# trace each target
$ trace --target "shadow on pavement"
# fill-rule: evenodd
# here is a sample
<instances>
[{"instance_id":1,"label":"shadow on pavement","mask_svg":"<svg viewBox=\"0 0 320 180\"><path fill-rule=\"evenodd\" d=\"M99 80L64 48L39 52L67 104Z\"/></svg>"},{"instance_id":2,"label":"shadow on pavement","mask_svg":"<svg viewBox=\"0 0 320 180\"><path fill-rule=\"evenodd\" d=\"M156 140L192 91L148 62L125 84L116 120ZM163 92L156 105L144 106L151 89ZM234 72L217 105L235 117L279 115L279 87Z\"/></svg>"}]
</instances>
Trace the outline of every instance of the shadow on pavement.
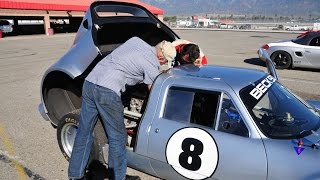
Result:
<instances>
[{"instance_id":1,"label":"shadow on pavement","mask_svg":"<svg viewBox=\"0 0 320 180\"><path fill-rule=\"evenodd\" d=\"M99 161L97 160L93 160L89 165L87 169L87 171L85 175L85 179L88 180L105 180L110 178L110 173L107 167ZM136 179L137 176L134 176L126 175L126 179Z\"/></svg>"},{"instance_id":2,"label":"shadow on pavement","mask_svg":"<svg viewBox=\"0 0 320 180\"><path fill-rule=\"evenodd\" d=\"M85 175L86 179L91 180L98 180L109 179L109 175L107 167L99 161L97 160L93 160L89 165L87 169L87 171Z\"/></svg>"},{"instance_id":3,"label":"shadow on pavement","mask_svg":"<svg viewBox=\"0 0 320 180\"><path fill-rule=\"evenodd\" d=\"M261 66L266 67L266 63L258 58L252 58L248 59L245 59L244 62L249 64Z\"/></svg>"},{"instance_id":4,"label":"shadow on pavement","mask_svg":"<svg viewBox=\"0 0 320 180\"><path fill-rule=\"evenodd\" d=\"M250 64L260 66L266 67L266 63L258 58L248 58L250 59L245 59L244 62ZM301 71L316 72L320 72L320 69L303 68L302 68L296 67L291 70L294 70Z\"/></svg>"},{"instance_id":5,"label":"shadow on pavement","mask_svg":"<svg viewBox=\"0 0 320 180\"><path fill-rule=\"evenodd\" d=\"M320 72L320 69L315 69L301 68L294 68L294 70L304 71L315 72Z\"/></svg>"}]
</instances>

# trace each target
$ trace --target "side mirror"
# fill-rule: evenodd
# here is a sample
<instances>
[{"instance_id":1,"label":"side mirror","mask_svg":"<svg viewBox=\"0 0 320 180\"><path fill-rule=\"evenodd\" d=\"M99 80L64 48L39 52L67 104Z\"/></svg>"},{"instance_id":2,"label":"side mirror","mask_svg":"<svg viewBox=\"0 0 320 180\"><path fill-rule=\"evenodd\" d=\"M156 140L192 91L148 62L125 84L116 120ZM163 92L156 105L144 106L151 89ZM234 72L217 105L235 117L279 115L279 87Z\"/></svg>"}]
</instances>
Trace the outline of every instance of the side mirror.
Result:
<instances>
[{"instance_id":1,"label":"side mirror","mask_svg":"<svg viewBox=\"0 0 320 180\"><path fill-rule=\"evenodd\" d=\"M260 48L258 53L259 53L260 56L262 60L263 60L267 63L266 64L268 71L268 73L274 77L274 78L278 80L278 75L277 75L275 67L273 62L270 58L268 54L264 49Z\"/></svg>"}]
</instances>

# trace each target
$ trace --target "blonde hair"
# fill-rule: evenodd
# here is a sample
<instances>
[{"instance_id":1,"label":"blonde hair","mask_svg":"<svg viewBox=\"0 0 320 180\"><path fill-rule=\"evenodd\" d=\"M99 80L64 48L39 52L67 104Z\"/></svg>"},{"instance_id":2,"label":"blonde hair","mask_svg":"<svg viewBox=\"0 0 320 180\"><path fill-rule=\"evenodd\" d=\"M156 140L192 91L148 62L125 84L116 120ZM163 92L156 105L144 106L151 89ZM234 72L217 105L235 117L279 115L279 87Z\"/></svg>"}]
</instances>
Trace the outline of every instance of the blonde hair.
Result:
<instances>
[{"instance_id":1,"label":"blonde hair","mask_svg":"<svg viewBox=\"0 0 320 180\"><path fill-rule=\"evenodd\" d=\"M168 62L169 63L171 63L174 59L176 55L176 51L175 47L171 42L164 40L160 42L156 45L156 48L160 49L164 57Z\"/></svg>"}]
</instances>

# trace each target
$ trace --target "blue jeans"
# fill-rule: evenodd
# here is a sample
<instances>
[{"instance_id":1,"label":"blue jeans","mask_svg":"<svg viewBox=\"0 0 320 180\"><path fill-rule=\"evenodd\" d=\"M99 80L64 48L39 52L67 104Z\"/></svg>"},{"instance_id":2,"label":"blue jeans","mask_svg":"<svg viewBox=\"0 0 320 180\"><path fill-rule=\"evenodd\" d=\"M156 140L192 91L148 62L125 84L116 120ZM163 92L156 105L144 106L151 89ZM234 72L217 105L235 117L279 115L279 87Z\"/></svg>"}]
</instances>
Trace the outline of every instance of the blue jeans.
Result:
<instances>
[{"instance_id":1,"label":"blue jeans","mask_svg":"<svg viewBox=\"0 0 320 180\"><path fill-rule=\"evenodd\" d=\"M126 131L124 122L123 105L120 97L113 91L107 88L99 86L85 80L83 87L82 94L83 97L79 125L74 143L71 157L69 161L69 165L68 174L69 178L80 178L84 176L85 169L88 161L93 141L93 131L99 114L106 129L109 146L108 167L110 174L110 179L119 180L125 179L127 166L126 151L127 132Z\"/></svg>"}]
</instances>

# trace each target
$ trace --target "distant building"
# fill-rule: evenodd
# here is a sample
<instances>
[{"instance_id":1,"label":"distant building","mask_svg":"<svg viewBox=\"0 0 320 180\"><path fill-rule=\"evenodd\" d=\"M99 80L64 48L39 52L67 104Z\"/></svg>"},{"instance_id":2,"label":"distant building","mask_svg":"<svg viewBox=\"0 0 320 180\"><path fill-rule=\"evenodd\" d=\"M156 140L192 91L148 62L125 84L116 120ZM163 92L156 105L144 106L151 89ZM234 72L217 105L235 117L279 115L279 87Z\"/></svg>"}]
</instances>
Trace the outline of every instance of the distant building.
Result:
<instances>
[{"instance_id":1,"label":"distant building","mask_svg":"<svg viewBox=\"0 0 320 180\"><path fill-rule=\"evenodd\" d=\"M226 19L220 19L220 21L218 22L227 24L230 23L234 23L234 20Z\"/></svg>"},{"instance_id":2,"label":"distant building","mask_svg":"<svg viewBox=\"0 0 320 180\"><path fill-rule=\"evenodd\" d=\"M192 20L193 24L197 27L212 27L218 24L219 21L217 20L208 19L206 16L192 16Z\"/></svg>"},{"instance_id":3,"label":"distant building","mask_svg":"<svg viewBox=\"0 0 320 180\"><path fill-rule=\"evenodd\" d=\"M178 20L176 25L179 27L188 27L192 25L192 21L188 20Z\"/></svg>"},{"instance_id":4,"label":"distant building","mask_svg":"<svg viewBox=\"0 0 320 180\"><path fill-rule=\"evenodd\" d=\"M49 34L49 30L54 23L61 21L68 23L75 27L79 27L79 26L86 11L93 0L0 0L0 19L7 19L11 21L14 26L19 26L19 22L22 24L35 24L35 22L42 22L39 27L42 26L46 34ZM114 0L117 1L124 1L143 6L151 12L161 20L163 20L164 11L161 9L139 1L140 0Z\"/></svg>"}]
</instances>

